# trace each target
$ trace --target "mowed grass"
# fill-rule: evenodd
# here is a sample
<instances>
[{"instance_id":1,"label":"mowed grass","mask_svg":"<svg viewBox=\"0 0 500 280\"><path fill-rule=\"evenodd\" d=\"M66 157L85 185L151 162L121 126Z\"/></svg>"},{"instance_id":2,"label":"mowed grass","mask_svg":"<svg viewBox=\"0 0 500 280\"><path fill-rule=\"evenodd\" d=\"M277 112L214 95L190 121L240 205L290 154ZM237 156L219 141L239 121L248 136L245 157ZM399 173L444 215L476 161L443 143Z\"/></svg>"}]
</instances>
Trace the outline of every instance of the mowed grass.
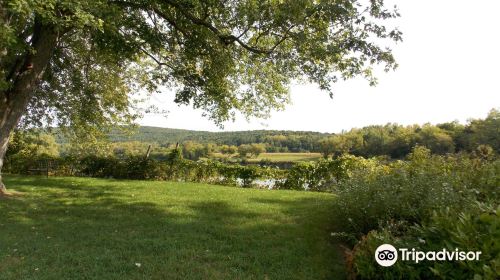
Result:
<instances>
[{"instance_id":1,"label":"mowed grass","mask_svg":"<svg viewBox=\"0 0 500 280\"><path fill-rule=\"evenodd\" d=\"M340 251L330 237L332 194L289 191L270 191L188 183L114 180L81 178L52 178L7 176L5 182L9 188L18 192L18 196L0 200L0 279L339 279L344 278L343 263Z\"/></svg>"},{"instance_id":2,"label":"mowed grass","mask_svg":"<svg viewBox=\"0 0 500 280\"><path fill-rule=\"evenodd\" d=\"M314 161L318 160L323 156L319 153L262 153L257 157L248 159L248 161L255 161L268 160L274 162L284 162L307 161Z\"/></svg>"},{"instance_id":3,"label":"mowed grass","mask_svg":"<svg viewBox=\"0 0 500 280\"><path fill-rule=\"evenodd\" d=\"M323 156L319 153L263 153L256 157L247 158L247 161L252 162L258 162L262 160L267 160L273 162L285 162L308 161L317 161ZM224 158L229 156L218 153L214 153L213 157L218 158Z\"/></svg>"}]
</instances>

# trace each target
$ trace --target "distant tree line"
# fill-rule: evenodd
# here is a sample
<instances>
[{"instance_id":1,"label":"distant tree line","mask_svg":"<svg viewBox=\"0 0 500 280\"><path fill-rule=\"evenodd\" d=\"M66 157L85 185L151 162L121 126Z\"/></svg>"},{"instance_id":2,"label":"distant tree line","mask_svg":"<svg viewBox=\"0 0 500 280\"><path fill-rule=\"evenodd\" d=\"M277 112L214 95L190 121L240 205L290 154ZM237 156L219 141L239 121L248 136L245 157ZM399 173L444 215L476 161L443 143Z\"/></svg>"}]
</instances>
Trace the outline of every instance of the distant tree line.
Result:
<instances>
[{"instance_id":1,"label":"distant tree line","mask_svg":"<svg viewBox=\"0 0 500 280\"><path fill-rule=\"evenodd\" d=\"M364 127L360 129L353 129L348 132L327 137L320 140L320 151L325 157L334 156L346 153L367 158L375 156L388 156L392 158L402 158L409 154L412 148L417 145L427 147L433 154L442 154L453 153L463 151L471 152L476 150L478 146L483 146L497 153L500 153L500 112L492 109L485 119L475 119L471 120L465 125L459 123L455 121L434 125L429 124L404 126L396 124L377 125Z\"/></svg>"},{"instance_id":2,"label":"distant tree line","mask_svg":"<svg viewBox=\"0 0 500 280\"><path fill-rule=\"evenodd\" d=\"M259 143L266 144L266 152L300 152L319 151L319 140L335 134L328 133L293 131L262 130L227 132L216 132L196 131L154 127L138 127L137 133L130 135L123 133L118 130L113 131L109 136L110 142L127 142L132 141L161 143L163 145L168 145L190 141L204 144L211 143L219 145L237 146ZM59 141L62 143L66 141L62 136Z\"/></svg>"},{"instance_id":3,"label":"distant tree line","mask_svg":"<svg viewBox=\"0 0 500 280\"><path fill-rule=\"evenodd\" d=\"M465 125L455 121L434 125L430 124L405 126L391 123L384 125L374 125L361 128L355 128L341 134L329 134L313 132L275 131L208 132L158 128L141 127L136 134L128 136L114 132L109 137L109 141L88 141L78 142L66 140L56 129L53 134L39 131L18 131L12 135L6 160L14 158L16 154L25 157L31 155L65 156L70 155L80 156L88 154L93 155L111 155L121 158L133 155L144 155L150 144L152 148L151 158L165 159L178 142L183 158L193 160L212 157L216 154L226 157L256 157L265 152L320 152L326 158L343 154L350 154L367 158L377 156L384 156L399 160L408 155L415 146L426 146L433 154L441 154L477 151L478 145L484 153L500 153L500 111L493 108L485 119L471 119Z\"/></svg>"}]
</instances>

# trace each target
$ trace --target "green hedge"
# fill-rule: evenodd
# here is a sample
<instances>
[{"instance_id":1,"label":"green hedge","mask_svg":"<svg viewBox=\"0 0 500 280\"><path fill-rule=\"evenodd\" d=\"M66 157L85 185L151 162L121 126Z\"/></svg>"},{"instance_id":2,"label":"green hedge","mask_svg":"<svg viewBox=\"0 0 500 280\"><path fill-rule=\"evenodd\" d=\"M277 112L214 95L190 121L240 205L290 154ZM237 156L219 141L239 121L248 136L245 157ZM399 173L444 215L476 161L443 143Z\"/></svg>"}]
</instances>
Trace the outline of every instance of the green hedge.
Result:
<instances>
[{"instance_id":1,"label":"green hedge","mask_svg":"<svg viewBox=\"0 0 500 280\"><path fill-rule=\"evenodd\" d=\"M256 180L279 180L285 175L286 171L275 168L254 166L246 166L226 164L215 161L194 161L183 159L174 155L163 161L134 156L123 158L88 156L83 158L63 157L65 158L45 157L26 159L19 158L7 165L7 171L14 173L25 174L28 170L36 168L40 165L44 166L50 161L52 174L63 176L84 176L106 178L129 179L166 180L200 182L230 185L239 185L245 187L257 186Z\"/></svg>"},{"instance_id":2,"label":"green hedge","mask_svg":"<svg viewBox=\"0 0 500 280\"><path fill-rule=\"evenodd\" d=\"M53 167L51 173L64 176L85 176L106 178L135 179L168 180L201 182L231 185L240 185L244 187L257 186L270 186L275 189L287 189L321 191L328 191L334 188L340 180L349 179L354 171L373 161L351 156L345 156L332 160L323 160L316 162L301 162L293 165L291 169L282 169L274 167L253 165L244 165L224 163L217 161L193 161L184 159L179 155L172 153L166 160L146 159L142 157L132 156L124 158L89 156L82 158L67 157L57 158L16 159L7 167L11 173L25 173L29 169L41 162L50 162Z\"/></svg>"}]
</instances>

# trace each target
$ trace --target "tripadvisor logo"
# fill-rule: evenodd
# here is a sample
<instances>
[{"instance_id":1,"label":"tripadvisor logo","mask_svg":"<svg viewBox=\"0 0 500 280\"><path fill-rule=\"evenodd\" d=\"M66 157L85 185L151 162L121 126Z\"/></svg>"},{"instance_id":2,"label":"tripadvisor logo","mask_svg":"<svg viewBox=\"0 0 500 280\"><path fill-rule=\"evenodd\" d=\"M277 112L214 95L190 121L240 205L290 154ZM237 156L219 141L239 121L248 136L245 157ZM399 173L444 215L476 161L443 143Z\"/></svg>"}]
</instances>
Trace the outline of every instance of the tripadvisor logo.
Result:
<instances>
[{"instance_id":1,"label":"tripadvisor logo","mask_svg":"<svg viewBox=\"0 0 500 280\"><path fill-rule=\"evenodd\" d=\"M478 261L482 251L459 251L458 247L455 250L451 251L444 249L437 251L430 251L424 252L415 250L413 247L411 250L407 248L399 248L399 251L393 246L389 244L383 244L378 247L375 252L375 259L378 264L385 267L391 266L395 264L399 257L401 261L411 261L418 263L425 260L430 261Z\"/></svg>"},{"instance_id":2,"label":"tripadvisor logo","mask_svg":"<svg viewBox=\"0 0 500 280\"><path fill-rule=\"evenodd\" d=\"M379 265L386 267L391 266L397 261L398 257L398 253L395 247L389 244L384 244L379 246L376 250L375 255L375 259Z\"/></svg>"}]
</instances>

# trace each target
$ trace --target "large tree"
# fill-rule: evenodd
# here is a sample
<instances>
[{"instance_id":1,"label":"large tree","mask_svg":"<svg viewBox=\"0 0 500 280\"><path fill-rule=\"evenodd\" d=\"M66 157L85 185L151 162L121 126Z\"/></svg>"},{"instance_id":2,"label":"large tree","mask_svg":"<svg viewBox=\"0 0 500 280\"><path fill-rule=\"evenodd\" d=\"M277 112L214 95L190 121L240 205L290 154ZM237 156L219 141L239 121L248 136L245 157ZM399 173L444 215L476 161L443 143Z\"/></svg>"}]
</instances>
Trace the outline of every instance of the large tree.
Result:
<instances>
[{"instance_id":1,"label":"large tree","mask_svg":"<svg viewBox=\"0 0 500 280\"><path fill-rule=\"evenodd\" d=\"M165 87L173 89L175 102L203 109L207 116L219 124L233 117L238 110L247 116L265 116L273 108L282 108L288 101L288 85L293 78L316 83L324 90L331 91L331 85L338 79L363 76L373 83L371 65L380 64L387 69L393 69L396 64L389 48L384 47L387 42L401 40L399 30L385 27L384 20L399 16L397 11L385 9L383 0L156 0L1 0L0 5L0 171L11 131L22 122L37 125L56 125L84 131L100 131L106 125L127 123L136 117L131 94L140 91L154 92ZM6 191L0 182L0 191Z\"/></svg>"}]
</instances>

